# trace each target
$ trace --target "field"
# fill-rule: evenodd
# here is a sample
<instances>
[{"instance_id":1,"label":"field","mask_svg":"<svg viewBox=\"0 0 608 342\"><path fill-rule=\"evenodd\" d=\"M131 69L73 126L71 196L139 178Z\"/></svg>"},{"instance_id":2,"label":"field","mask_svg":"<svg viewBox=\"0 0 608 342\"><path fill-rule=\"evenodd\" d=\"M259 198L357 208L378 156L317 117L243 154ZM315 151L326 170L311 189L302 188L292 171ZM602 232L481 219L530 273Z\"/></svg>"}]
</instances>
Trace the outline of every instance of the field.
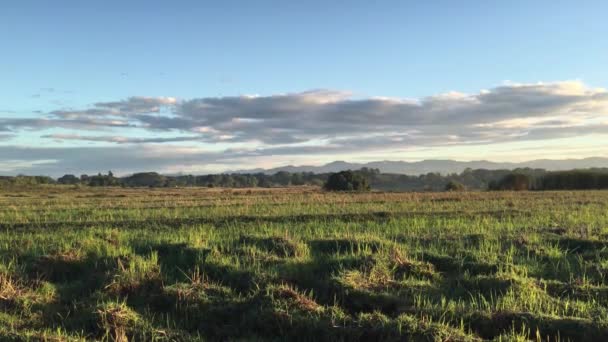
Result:
<instances>
[{"instance_id":1,"label":"field","mask_svg":"<svg viewBox=\"0 0 608 342\"><path fill-rule=\"evenodd\" d=\"M233 190L227 189L101 189L57 187L0 191L0 340L102 340L115 341L180 340L347 340L479 341L483 340L608 341L608 196L606 191L568 192L372 193L323 193L311 188Z\"/></svg>"}]
</instances>

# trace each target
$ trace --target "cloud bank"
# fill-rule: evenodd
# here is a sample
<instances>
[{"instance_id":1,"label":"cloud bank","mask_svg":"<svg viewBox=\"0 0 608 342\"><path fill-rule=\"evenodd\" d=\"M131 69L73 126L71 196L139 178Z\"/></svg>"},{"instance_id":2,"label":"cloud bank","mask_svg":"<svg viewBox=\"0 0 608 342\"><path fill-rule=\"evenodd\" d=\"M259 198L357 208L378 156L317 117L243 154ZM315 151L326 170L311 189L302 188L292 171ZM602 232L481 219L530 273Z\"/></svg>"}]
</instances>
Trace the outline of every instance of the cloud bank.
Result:
<instances>
[{"instance_id":1,"label":"cloud bank","mask_svg":"<svg viewBox=\"0 0 608 342\"><path fill-rule=\"evenodd\" d=\"M56 143L100 143L106 145L93 147L108 152L103 157L109 160L135 148L147 151L170 149L169 145L182 147L188 144L201 153L184 153L153 164L142 162L132 166L135 170L187 163L215 162L255 156L301 155L336 154L347 152L372 154L376 151L412 147L432 147L493 144L516 141L534 141L594 134L608 134L608 90L589 87L578 80L548 83L522 84L509 83L472 94L453 92L416 99L376 97L359 97L345 91L317 90L267 96L206 97L190 99L179 99L172 97L132 97L119 101L94 103L88 108L58 108L40 117L18 118L0 118L0 132L7 137L34 131L55 130L51 133L40 134L30 160L56 160L58 164L73 159L84 163L83 158L70 157L68 151L76 157L86 152L83 147L66 147L56 146L52 149L38 148L49 141ZM205 148L222 145L224 150L220 153ZM9 160L6 149L1 149L0 158ZM12 146L22 150L27 146Z\"/></svg>"}]
</instances>

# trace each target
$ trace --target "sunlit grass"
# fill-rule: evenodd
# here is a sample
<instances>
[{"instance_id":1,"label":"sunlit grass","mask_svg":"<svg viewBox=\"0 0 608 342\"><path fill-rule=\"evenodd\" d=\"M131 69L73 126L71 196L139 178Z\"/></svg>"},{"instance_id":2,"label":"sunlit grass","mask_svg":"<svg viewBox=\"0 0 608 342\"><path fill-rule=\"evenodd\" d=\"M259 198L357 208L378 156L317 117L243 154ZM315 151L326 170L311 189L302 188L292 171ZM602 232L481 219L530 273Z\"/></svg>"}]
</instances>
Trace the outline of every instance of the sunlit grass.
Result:
<instances>
[{"instance_id":1,"label":"sunlit grass","mask_svg":"<svg viewBox=\"0 0 608 342\"><path fill-rule=\"evenodd\" d=\"M323 193L311 188L262 190L198 189L97 189L60 186L0 193L0 340L236 340L452 340L608 340L608 192L388 193Z\"/></svg>"}]
</instances>

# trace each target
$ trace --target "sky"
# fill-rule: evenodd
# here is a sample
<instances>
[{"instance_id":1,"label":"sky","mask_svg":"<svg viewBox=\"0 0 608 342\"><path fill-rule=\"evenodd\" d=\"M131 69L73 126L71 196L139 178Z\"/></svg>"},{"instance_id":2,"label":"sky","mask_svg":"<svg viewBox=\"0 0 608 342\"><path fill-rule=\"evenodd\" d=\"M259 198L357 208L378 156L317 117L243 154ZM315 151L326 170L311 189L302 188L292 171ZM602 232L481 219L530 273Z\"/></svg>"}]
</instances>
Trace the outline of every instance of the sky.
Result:
<instances>
[{"instance_id":1,"label":"sky","mask_svg":"<svg viewBox=\"0 0 608 342\"><path fill-rule=\"evenodd\" d=\"M20 1L0 3L0 174L44 174L53 176L111 171L119 175L140 171L204 173L287 165L317 165L337 160L351 161L448 159L463 160L522 161L541 158L557 159L608 156L608 26L606 1L302 1Z\"/></svg>"}]
</instances>

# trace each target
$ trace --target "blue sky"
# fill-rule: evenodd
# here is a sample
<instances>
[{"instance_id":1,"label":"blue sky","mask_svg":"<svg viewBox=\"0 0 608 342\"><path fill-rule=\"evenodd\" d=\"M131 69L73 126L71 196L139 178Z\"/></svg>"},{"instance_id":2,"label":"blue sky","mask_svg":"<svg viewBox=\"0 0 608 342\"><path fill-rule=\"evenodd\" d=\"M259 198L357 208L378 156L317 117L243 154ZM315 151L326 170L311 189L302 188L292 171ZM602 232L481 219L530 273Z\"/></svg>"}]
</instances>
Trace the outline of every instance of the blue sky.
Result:
<instances>
[{"instance_id":1,"label":"blue sky","mask_svg":"<svg viewBox=\"0 0 608 342\"><path fill-rule=\"evenodd\" d=\"M298 2L276 1L155 1L60 1L8 1L0 5L0 152L2 173L60 172L59 163L76 172L90 171L79 157L92 148L103 150L108 166L128 173L147 166L166 171L212 172L242 167L273 166L290 163L313 164L335 159L364 160L379 158L413 160L432 158L524 160L546 155L556 158L607 154L602 150L606 117L604 103L596 103L608 85L608 22L606 1L314 1ZM451 113L436 114L437 98L447 94L466 94L488 106L457 112L466 101L460 96L440 103ZM120 160L129 155L125 150L146 150L156 162L120 166ZM100 103L122 102L122 109L108 113L107 105L94 113L104 122L83 124L83 119L93 120L92 113L81 113ZM389 144L375 140L375 148L340 152L339 144L364 145L375 136L395 137ZM444 115L465 115L484 109L483 113L454 131ZM547 95L544 109L527 100L521 89ZM332 126L344 116L370 128L340 129ZM508 103L514 112L493 118L497 104ZM148 107L126 108L134 97L146 97ZM396 106L394 101L418 101L418 109ZM173 119L171 123L150 123L150 114ZM164 157L168 151L182 151L183 160ZM318 120L318 126L298 127L306 118ZM471 127L486 127L486 131L470 137ZM483 97L485 91L508 98ZM437 121L417 120L432 115ZM489 132L490 123L502 130ZM245 95L257 95L254 101L247 101ZM258 128L270 122L271 131ZM576 152L568 139L576 139ZM513 135L509 141L495 137ZM529 148L542 145L545 152ZM337 120L322 121L331 114ZM518 126L504 120L520 120ZM27 148L29 153L14 154Z\"/></svg>"}]
</instances>

